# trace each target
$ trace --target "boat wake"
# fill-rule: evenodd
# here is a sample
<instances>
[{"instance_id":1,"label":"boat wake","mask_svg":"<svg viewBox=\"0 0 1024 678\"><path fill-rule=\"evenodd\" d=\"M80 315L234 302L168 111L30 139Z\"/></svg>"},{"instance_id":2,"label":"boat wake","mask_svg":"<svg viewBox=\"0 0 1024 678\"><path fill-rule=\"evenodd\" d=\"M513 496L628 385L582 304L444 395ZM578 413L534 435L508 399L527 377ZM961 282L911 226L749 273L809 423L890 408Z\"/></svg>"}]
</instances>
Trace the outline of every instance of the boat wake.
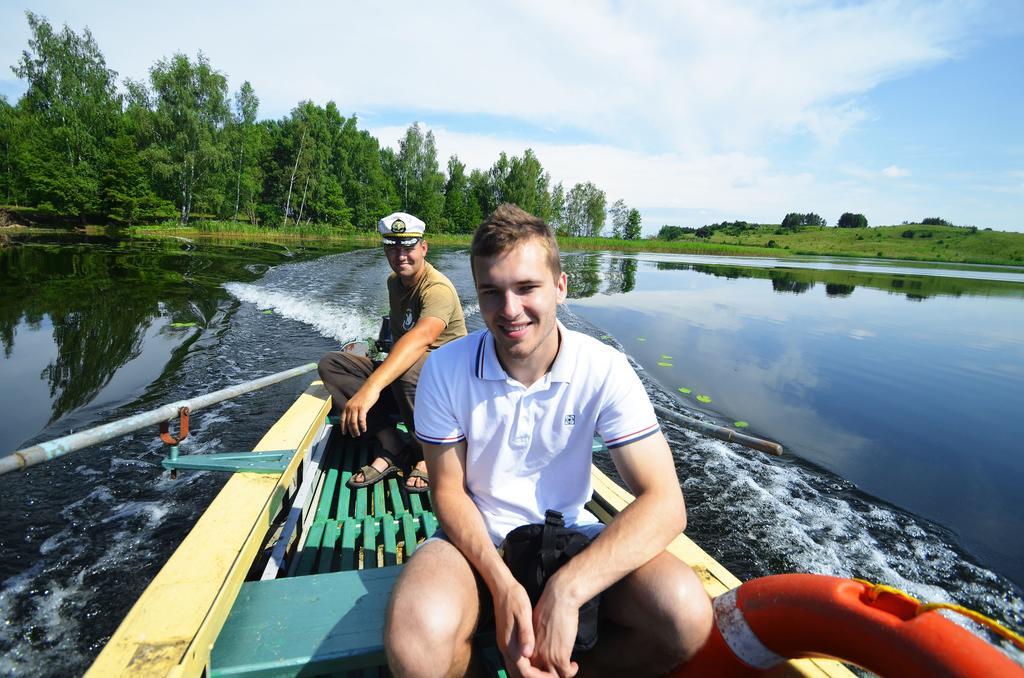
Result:
<instances>
[{"instance_id":1,"label":"boat wake","mask_svg":"<svg viewBox=\"0 0 1024 678\"><path fill-rule=\"evenodd\" d=\"M263 286L243 283L229 283L224 285L225 289L238 300L254 304L262 311L268 310L285 318L304 323L317 331L320 335L343 343L349 340L376 336L380 323L379 317L358 311L354 311L350 300L324 301L312 301L292 293L270 289Z\"/></svg>"}]
</instances>

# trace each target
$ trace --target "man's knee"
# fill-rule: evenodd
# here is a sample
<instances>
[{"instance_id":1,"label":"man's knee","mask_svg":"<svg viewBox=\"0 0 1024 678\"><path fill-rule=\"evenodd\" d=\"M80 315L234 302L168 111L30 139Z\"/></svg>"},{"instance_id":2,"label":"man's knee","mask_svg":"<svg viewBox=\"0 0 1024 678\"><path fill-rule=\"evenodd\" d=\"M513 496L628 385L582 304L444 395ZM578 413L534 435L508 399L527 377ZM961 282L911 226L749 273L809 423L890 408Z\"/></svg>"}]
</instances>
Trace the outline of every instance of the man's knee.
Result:
<instances>
[{"instance_id":1,"label":"man's knee","mask_svg":"<svg viewBox=\"0 0 1024 678\"><path fill-rule=\"evenodd\" d=\"M388 606L385 630L385 647L392 670L401 675L415 673L426 655L435 667L450 666L454 669L468 660L470 641L478 612L476 583L468 564L453 546L446 542L432 542L421 547L405 568L397 583Z\"/></svg>"},{"instance_id":2,"label":"man's knee","mask_svg":"<svg viewBox=\"0 0 1024 678\"><path fill-rule=\"evenodd\" d=\"M711 602L695 571L666 551L627 577L629 581L613 600L622 606L621 617L612 620L633 627L651 642L658 657L654 658L660 669L668 670L692 657L704 644L710 632L713 619Z\"/></svg>"},{"instance_id":3,"label":"man's knee","mask_svg":"<svg viewBox=\"0 0 1024 678\"><path fill-rule=\"evenodd\" d=\"M328 353L323 356L320 359L317 367L319 376L321 380L326 382L328 379L328 375L332 373L333 359L333 353Z\"/></svg>"},{"instance_id":4,"label":"man's knee","mask_svg":"<svg viewBox=\"0 0 1024 678\"><path fill-rule=\"evenodd\" d=\"M704 589L697 574L688 566L679 562L680 567L674 568L674 575L659 592L660 599L658 606L662 622L659 627L662 642L674 666L689 659L705 644L713 623L713 612L710 598ZM665 557L675 558L664 553Z\"/></svg>"}]
</instances>

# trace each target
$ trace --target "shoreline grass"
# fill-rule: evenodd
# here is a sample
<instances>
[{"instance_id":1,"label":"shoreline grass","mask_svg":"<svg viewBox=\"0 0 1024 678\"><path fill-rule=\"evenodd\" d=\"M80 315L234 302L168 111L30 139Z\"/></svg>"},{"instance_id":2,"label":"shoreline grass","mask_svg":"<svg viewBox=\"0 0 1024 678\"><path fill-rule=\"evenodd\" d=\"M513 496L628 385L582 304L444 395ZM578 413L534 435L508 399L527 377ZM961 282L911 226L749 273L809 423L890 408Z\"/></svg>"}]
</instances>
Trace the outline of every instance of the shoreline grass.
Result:
<instances>
[{"instance_id":1,"label":"shoreline grass","mask_svg":"<svg viewBox=\"0 0 1024 678\"><path fill-rule=\"evenodd\" d=\"M952 226L927 226L908 224L897 226L881 226L862 229L808 228L786 233L774 225L753 226L737 234L717 232L707 239L690 235L669 241L652 238L630 241L605 237L558 237L559 245L565 251L607 251L754 257L830 256L834 257L901 260L921 263L1024 266L1024 233L972 229ZM263 241L317 241L374 247L380 243L377 233L319 224L268 228L241 222L202 220L183 227L172 221L113 230L102 226L87 226L88 233L122 233L132 236L202 237L251 239ZM428 233L429 243L441 246L469 247L472 236L468 234ZM28 231L68 230L31 227ZM10 233L22 229L6 229Z\"/></svg>"}]
</instances>

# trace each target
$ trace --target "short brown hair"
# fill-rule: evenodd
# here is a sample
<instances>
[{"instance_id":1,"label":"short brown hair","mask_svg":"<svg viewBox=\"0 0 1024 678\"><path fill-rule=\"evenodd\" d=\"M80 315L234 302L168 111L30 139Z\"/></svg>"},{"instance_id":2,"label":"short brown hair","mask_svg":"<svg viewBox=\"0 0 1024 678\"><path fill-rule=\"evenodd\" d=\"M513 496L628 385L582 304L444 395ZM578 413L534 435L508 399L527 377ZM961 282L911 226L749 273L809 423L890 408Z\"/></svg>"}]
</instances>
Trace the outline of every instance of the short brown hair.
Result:
<instances>
[{"instance_id":1,"label":"short brown hair","mask_svg":"<svg viewBox=\"0 0 1024 678\"><path fill-rule=\"evenodd\" d=\"M485 257L493 257L511 250L531 239L536 239L546 251L549 266L556 280L562 272L559 249L553 229L543 220L523 210L514 204L504 203L494 210L477 228L471 244L471 268L475 280L475 259Z\"/></svg>"}]
</instances>

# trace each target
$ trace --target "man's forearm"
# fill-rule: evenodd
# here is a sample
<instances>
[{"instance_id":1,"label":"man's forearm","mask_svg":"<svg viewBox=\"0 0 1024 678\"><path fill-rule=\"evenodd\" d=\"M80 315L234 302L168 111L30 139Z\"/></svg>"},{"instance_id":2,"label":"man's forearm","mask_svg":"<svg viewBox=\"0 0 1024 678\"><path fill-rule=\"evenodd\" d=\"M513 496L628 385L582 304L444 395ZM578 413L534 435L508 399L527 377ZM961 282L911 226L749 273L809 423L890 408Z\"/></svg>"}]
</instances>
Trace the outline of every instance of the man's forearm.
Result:
<instances>
[{"instance_id":1,"label":"man's forearm","mask_svg":"<svg viewBox=\"0 0 1024 678\"><path fill-rule=\"evenodd\" d=\"M421 358L436 337L431 337L428 332L414 330L401 337L394 345L386 358L373 372L367 379L365 386L373 389L379 393L386 388L403 374Z\"/></svg>"},{"instance_id":2,"label":"man's forearm","mask_svg":"<svg viewBox=\"0 0 1024 678\"><path fill-rule=\"evenodd\" d=\"M446 535L467 559L482 578L492 593L500 586L508 584L512 577L511 573L500 557L490 538L482 516L470 497L463 492L444 493L435 491L433 495L437 516Z\"/></svg>"}]
</instances>

